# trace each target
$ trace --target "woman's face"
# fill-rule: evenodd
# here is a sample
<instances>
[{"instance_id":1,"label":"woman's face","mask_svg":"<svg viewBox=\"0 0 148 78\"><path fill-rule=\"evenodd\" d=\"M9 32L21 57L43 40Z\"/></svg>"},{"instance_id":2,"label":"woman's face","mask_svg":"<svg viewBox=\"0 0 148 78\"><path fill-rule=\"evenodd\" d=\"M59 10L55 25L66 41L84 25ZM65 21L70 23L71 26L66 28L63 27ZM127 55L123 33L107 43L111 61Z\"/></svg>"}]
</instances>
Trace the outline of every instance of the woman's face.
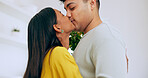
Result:
<instances>
[{"instance_id":1,"label":"woman's face","mask_svg":"<svg viewBox=\"0 0 148 78\"><path fill-rule=\"evenodd\" d=\"M57 23L60 27L61 25L61 29L64 30L65 33L69 33L73 30L75 30L75 27L68 18L69 17L64 16L61 12L55 9L54 8L57 18Z\"/></svg>"}]
</instances>

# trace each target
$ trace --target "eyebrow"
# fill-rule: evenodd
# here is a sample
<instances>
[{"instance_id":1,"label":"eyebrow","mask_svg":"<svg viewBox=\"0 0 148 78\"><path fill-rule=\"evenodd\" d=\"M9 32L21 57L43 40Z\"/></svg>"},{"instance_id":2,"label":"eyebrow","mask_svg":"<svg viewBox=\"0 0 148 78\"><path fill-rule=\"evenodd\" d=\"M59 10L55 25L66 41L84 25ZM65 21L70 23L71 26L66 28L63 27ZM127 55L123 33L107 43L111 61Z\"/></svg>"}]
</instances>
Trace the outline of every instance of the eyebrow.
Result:
<instances>
[{"instance_id":1,"label":"eyebrow","mask_svg":"<svg viewBox=\"0 0 148 78\"><path fill-rule=\"evenodd\" d=\"M69 3L65 6L67 7L68 7L72 4L76 4L73 2ZM63 8L66 9L65 7Z\"/></svg>"}]
</instances>

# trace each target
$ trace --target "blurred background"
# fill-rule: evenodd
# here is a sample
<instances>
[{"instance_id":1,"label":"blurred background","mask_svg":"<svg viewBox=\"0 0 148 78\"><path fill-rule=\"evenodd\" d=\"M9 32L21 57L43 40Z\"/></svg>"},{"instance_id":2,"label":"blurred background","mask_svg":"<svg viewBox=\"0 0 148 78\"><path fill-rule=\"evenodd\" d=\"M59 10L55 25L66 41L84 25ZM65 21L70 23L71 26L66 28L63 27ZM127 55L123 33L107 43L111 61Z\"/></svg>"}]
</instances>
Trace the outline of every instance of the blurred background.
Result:
<instances>
[{"instance_id":1,"label":"blurred background","mask_svg":"<svg viewBox=\"0 0 148 78\"><path fill-rule=\"evenodd\" d=\"M0 0L0 78L22 78L26 68L27 64L28 57L27 46L27 29L28 23L33 15L38 12L42 9L46 7L52 7L59 10L60 10L65 16L66 12L64 9L64 5L62 3L57 0ZM129 67L128 78L148 78L148 48L148 0L101 0L100 15L102 20L106 23L111 24L120 30L122 34L127 45L127 54L129 58Z\"/></svg>"}]
</instances>

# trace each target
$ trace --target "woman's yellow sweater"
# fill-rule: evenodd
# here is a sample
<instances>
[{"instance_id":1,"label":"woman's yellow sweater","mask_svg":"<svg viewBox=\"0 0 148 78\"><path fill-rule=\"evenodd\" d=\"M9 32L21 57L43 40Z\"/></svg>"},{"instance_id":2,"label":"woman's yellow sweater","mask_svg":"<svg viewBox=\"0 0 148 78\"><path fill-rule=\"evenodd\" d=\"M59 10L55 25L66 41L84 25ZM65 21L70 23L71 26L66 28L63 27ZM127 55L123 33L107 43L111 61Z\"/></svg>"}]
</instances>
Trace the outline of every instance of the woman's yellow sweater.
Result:
<instances>
[{"instance_id":1,"label":"woman's yellow sweater","mask_svg":"<svg viewBox=\"0 0 148 78\"><path fill-rule=\"evenodd\" d=\"M44 59L42 67L41 78L82 78L81 74L80 73L77 65L73 57L74 56L71 56L67 49L63 47L58 47L60 46L56 47L52 50L51 56L50 54L51 50L47 53Z\"/></svg>"}]
</instances>

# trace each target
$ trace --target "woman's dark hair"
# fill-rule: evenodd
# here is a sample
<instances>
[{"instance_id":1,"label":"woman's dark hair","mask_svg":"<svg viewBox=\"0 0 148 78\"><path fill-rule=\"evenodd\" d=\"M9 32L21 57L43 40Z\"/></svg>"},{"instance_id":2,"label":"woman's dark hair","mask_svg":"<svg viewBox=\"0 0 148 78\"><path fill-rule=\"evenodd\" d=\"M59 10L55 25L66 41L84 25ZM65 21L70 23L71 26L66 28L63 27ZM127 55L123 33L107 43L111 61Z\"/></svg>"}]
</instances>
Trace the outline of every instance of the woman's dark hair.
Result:
<instances>
[{"instance_id":1,"label":"woman's dark hair","mask_svg":"<svg viewBox=\"0 0 148 78\"><path fill-rule=\"evenodd\" d=\"M62 46L62 45L56 36L56 32L53 27L54 24L57 24L57 19L55 11L51 8L46 8L42 10L33 17L29 23L28 28L28 55L29 55L28 59L28 63L26 71L24 75L24 78L39 78L41 77L42 65L44 58L48 51L52 48L58 46Z\"/></svg>"}]
</instances>

